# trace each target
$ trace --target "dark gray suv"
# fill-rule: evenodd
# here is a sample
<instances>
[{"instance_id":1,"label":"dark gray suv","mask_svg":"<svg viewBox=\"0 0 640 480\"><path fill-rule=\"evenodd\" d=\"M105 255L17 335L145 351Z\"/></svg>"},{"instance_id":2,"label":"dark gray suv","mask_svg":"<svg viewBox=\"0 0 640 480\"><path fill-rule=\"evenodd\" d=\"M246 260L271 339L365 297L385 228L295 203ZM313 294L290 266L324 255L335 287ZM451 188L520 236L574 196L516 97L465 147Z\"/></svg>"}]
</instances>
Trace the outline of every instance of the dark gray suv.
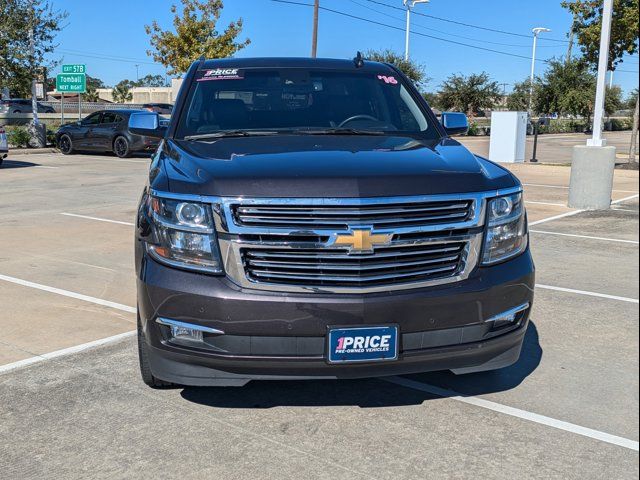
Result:
<instances>
[{"instance_id":1,"label":"dark gray suv","mask_svg":"<svg viewBox=\"0 0 640 480\"><path fill-rule=\"evenodd\" d=\"M364 61L359 56L354 61L284 58L201 60L187 71L170 123L164 128L155 112L132 113L128 127L134 133L163 139L153 158L138 210L135 238L139 353L142 379L150 386L185 385L239 386L253 379L358 378L450 369L459 374L507 367L519 359L533 300L534 266L528 244L527 222L520 182L508 170L470 152L451 136L467 130L464 114L444 112L440 123L411 82L393 65Z\"/></svg>"}]
</instances>

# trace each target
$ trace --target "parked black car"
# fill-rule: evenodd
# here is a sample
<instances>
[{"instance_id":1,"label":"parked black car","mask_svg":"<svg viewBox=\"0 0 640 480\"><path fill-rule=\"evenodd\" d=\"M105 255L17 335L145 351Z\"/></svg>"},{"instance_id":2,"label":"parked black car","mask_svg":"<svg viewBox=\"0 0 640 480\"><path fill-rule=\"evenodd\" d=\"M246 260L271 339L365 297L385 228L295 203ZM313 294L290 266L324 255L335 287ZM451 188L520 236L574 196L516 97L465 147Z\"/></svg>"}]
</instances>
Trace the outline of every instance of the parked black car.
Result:
<instances>
[{"instance_id":1,"label":"parked black car","mask_svg":"<svg viewBox=\"0 0 640 480\"><path fill-rule=\"evenodd\" d=\"M164 139L152 161L148 180L139 204L135 237L139 351L142 379L149 385L242 385L252 379L357 378L450 369L459 374L503 368L518 361L533 301L534 266L528 245L528 231L521 184L508 170L470 152L451 136L468 130L465 114L444 112L440 123L410 81L393 65L364 61L359 55L354 61L317 59L230 59L196 62L188 70L168 128L161 125L158 114L145 112L130 116L131 131Z\"/></svg>"},{"instance_id":2,"label":"parked black car","mask_svg":"<svg viewBox=\"0 0 640 480\"><path fill-rule=\"evenodd\" d=\"M129 132L128 125L130 114L142 112L141 110L119 109L98 111L91 114L80 121L62 125L56 133L56 143L62 154L71 154L77 151L111 151L121 158L127 157L136 152L154 151L160 142L155 138L133 134Z\"/></svg>"},{"instance_id":3,"label":"parked black car","mask_svg":"<svg viewBox=\"0 0 640 480\"><path fill-rule=\"evenodd\" d=\"M3 100L0 100L0 113L33 113L32 103L32 99L7 99ZM37 102L38 113L55 113L55 109L53 107Z\"/></svg>"}]
</instances>

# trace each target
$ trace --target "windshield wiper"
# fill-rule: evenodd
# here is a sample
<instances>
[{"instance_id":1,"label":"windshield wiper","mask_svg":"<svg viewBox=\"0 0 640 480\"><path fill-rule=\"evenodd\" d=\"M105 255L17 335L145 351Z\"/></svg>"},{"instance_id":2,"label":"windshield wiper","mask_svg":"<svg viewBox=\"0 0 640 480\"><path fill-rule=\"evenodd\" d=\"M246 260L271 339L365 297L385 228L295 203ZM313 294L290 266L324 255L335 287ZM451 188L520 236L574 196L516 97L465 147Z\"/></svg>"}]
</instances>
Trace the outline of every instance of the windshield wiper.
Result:
<instances>
[{"instance_id":1,"label":"windshield wiper","mask_svg":"<svg viewBox=\"0 0 640 480\"><path fill-rule=\"evenodd\" d=\"M295 133L299 133L311 135L369 135L378 136L388 134L384 131L366 130L347 128L326 128L328 129L312 130L296 130Z\"/></svg>"},{"instance_id":2,"label":"windshield wiper","mask_svg":"<svg viewBox=\"0 0 640 480\"><path fill-rule=\"evenodd\" d=\"M192 135L185 136L184 140L194 141L201 140L221 138L230 137L238 137L261 136L276 135L280 133L276 131L263 131L241 130L229 130L227 131L221 131L209 133Z\"/></svg>"}]
</instances>

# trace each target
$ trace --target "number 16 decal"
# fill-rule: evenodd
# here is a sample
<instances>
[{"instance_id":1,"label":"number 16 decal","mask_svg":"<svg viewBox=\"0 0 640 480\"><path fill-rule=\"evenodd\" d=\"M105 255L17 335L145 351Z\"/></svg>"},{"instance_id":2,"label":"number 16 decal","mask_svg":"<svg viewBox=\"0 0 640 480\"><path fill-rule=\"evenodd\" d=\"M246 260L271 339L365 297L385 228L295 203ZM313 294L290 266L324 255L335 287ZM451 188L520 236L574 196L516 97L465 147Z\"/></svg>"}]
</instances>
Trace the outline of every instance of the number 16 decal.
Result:
<instances>
[{"instance_id":1,"label":"number 16 decal","mask_svg":"<svg viewBox=\"0 0 640 480\"><path fill-rule=\"evenodd\" d=\"M377 77L378 79L383 81L387 84L397 85L399 83L398 82L394 76L390 76L378 75Z\"/></svg>"}]
</instances>

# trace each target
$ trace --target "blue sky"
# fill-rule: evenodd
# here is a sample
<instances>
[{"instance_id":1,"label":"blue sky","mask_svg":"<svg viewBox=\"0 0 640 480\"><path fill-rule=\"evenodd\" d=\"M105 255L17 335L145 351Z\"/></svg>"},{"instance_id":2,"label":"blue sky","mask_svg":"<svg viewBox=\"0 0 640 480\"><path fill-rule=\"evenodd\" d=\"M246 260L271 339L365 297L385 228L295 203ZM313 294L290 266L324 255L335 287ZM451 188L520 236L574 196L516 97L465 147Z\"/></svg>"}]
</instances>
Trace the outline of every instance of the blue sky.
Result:
<instances>
[{"instance_id":1,"label":"blue sky","mask_svg":"<svg viewBox=\"0 0 640 480\"><path fill-rule=\"evenodd\" d=\"M143 26L155 19L165 28L171 27L170 5L180 0L111 0L96 8L96 2L83 0L53 0L54 7L69 11L67 25L57 38L59 48L54 57L67 63L86 63L89 74L100 78L108 84L114 84L125 78L136 79L136 63L141 77L147 74L166 74L163 66L154 64L146 52L150 45ZM540 38L537 57L545 59L566 54L567 44L547 39L565 40L572 17L560 6L560 0L539 0L535 1L511 0L432 0L429 4L418 5L415 11L460 22L528 35L533 27L542 26L553 30ZM245 24L243 36L251 39L252 43L237 56L308 56L310 51L312 8L276 3L269 0L226 0L219 30L223 30L229 21L242 16ZM389 48L404 52L404 13L364 0L321 0L321 6L400 28L397 30L324 11L320 15L318 55L323 57L352 58L357 50ZM424 64L431 80L426 90L437 90L438 85L451 73L470 73L487 71L495 81L507 84L507 92L513 83L528 77L531 60L489 52L412 34L411 43L411 57ZM481 30L417 15L412 15L412 31L527 57L531 57L531 39ZM627 59L619 69L630 72L616 72L613 80L627 92L638 86L638 55ZM402 0L375 0L388 5L402 7ZM546 65L538 62L535 73L541 73ZM311 4L313 0L293 0Z\"/></svg>"}]
</instances>

